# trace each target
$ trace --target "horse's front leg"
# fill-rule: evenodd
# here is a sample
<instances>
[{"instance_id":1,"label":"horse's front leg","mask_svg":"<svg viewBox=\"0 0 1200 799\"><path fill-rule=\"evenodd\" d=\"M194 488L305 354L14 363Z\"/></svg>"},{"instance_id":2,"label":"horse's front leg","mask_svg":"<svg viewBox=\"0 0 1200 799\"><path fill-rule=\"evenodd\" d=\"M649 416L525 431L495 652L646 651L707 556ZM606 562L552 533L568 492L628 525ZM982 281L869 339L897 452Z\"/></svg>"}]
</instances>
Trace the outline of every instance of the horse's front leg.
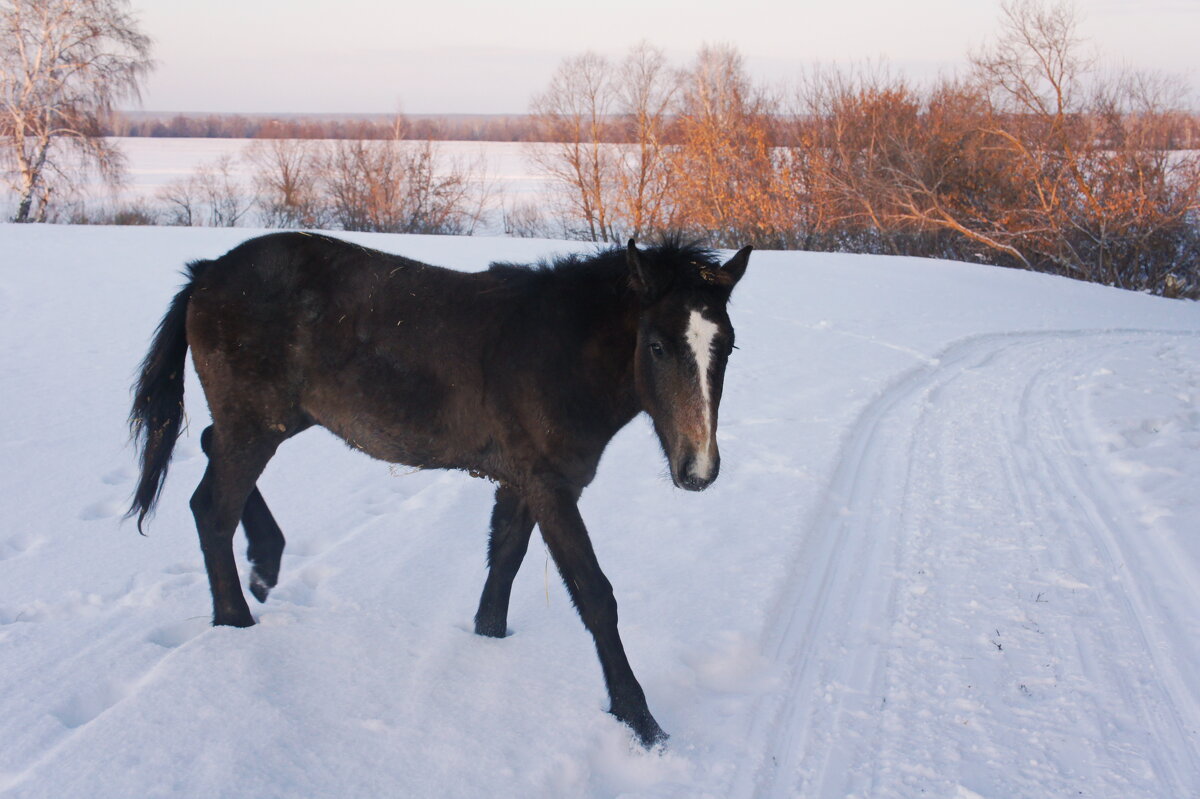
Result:
<instances>
[{"instance_id":1,"label":"horse's front leg","mask_svg":"<svg viewBox=\"0 0 1200 799\"><path fill-rule=\"evenodd\" d=\"M585 527L577 509L577 493L561 487L543 487L529 492L526 497L546 543L585 626L593 636L610 698L610 713L632 728L643 746L649 748L666 740L668 736L660 727L649 711L643 690L634 675L619 637L617 605L611 585L600 568Z\"/></svg>"},{"instance_id":2,"label":"horse's front leg","mask_svg":"<svg viewBox=\"0 0 1200 799\"><path fill-rule=\"evenodd\" d=\"M512 489L503 485L497 488L491 524L488 552L489 573L483 589L475 619L475 632L480 635L501 638L507 634L507 617L512 584L526 552L534 522L527 505L522 497Z\"/></svg>"}]
</instances>

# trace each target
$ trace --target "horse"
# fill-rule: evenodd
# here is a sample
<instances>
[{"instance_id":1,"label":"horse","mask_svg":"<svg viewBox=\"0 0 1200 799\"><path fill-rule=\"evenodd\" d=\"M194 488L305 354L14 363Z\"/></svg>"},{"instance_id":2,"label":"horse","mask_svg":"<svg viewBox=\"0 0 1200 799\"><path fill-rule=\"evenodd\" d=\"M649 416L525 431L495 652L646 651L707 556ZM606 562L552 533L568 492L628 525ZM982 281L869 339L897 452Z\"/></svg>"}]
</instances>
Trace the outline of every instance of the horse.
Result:
<instances>
[{"instance_id":1,"label":"horse","mask_svg":"<svg viewBox=\"0 0 1200 799\"><path fill-rule=\"evenodd\" d=\"M287 232L252 238L217 259L192 261L140 367L129 422L142 467L128 517L136 514L139 531L159 500L183 417L184 365L189 348L213 421L200 435L208 466L190 501L212 594L213 624L248 628L255 622L241 588L231 542L240 521L248 541L249 589L261 603L277 583L285 539L255 483L280 443L318 424L375 459L425 469L458 469L496 483L487 555L488 573L473 623L479 636L505 637L511 588L536 523L583 623L593 637L610 699L610 713L630 727L640 744L650 749L668 738L652 715L620 641L613 588L601 570L576 504L611 438L640 412L649 414L676 487L700 492L717 479L720 463L716 432L725 371L735 340L726 305L747 264L752 247L744 247L723 264L713 251L672 236L641 250L634 241L587 256L571 255L532 265L494 263L484 272L464 273L312 233Z\"/></svg>"}]
</instances>

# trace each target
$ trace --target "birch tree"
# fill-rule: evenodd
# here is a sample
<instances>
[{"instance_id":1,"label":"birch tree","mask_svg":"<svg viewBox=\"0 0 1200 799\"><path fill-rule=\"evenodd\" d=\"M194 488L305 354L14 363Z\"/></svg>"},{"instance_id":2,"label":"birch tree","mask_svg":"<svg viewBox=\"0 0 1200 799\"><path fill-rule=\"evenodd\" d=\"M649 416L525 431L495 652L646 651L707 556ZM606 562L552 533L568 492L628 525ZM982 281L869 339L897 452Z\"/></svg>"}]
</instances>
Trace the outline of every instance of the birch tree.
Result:
<instances>
[{"instance_id":1,"label":"birch tree","mask_svg":"<svg viewBox=\"0 0 1200 799\"><path fill-rule=\"evenodd\" d=\"M0 0L0 144L8 182L18 197L13 222L45 221L54 194L77 183L80 170L95 169L105 181L115 181L121 173L121 153L103 137L104 123L119 101L138 97L141 83L152 67L150 39L139 31L136 18L130 13L128 0Z\"/></svg>"},{"instance_id":2,"label":"birch tree","mask_svg":"<svg viewBox=\"0 0 1200 799\"><path fill-rule=\"evenodd\" d=\"M615 175L618 167L618 151L607 145L613 137L614 86L611 67L606 58L592 51L563 61L552 76L549 86L532 100L532 115L543 143L531 150L532 158L539 171L551 178L559 191L563 221L568 234L596 242L616 241L618 237L613 225Z\"/></svg>"}]
</instances>

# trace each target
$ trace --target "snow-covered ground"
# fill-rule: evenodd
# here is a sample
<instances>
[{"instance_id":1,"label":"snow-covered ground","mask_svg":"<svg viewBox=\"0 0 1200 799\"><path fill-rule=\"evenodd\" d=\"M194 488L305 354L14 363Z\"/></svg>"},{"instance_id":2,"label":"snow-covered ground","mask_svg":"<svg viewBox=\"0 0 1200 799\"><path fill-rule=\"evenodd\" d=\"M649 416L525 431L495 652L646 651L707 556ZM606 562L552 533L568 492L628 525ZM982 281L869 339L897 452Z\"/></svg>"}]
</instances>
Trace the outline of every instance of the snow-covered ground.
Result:
<instances>
[{"instance_id":1,"label":"snow-covered ground","mask_svg":"<svg viewBox=\"0 0 1200 799\"><path fill-rule=\"evenodd\" d=\"M721 416L722 478L699 496L672 489L649 425L641 418L615 439L580 507L619 602L624 643L658 720L672 736L666 752L644 753L609 715L595 652L541 547L534 543L513 592L509 639L489 640L470 633L482 579L491 486L462 474L388 469L315 429L285 444L259 484L289 539L280 585L249 630L209 628L209 596L187 502L204 464L196 439L208 416L194 376L188 384L189 425L148 538L120 519L136 473L124 426L130 379L187 260L218 255L251 233L245 230L76 228L0 225L0 469L5 495L0 533L0 795L6 797L612 797L1190 797L1200 792L1200 307L1029 273L918 259L756 251L731 309L740 347L730 364ZM529 240L347 235L369 245L469 270L495 259L524 260L585 245Z\"/></svg>"}]
</instances>

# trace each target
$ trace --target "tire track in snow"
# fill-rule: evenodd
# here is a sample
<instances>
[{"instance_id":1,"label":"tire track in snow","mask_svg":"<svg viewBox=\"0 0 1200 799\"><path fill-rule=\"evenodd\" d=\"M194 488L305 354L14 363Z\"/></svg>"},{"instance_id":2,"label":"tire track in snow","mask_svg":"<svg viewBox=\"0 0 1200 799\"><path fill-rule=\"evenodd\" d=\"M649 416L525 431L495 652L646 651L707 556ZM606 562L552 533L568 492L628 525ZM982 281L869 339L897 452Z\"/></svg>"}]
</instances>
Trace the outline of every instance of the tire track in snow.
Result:
<instances>
[{"instance_id":1,"label":"tire track in snow","mask_svg":"<svg viewBox=\"0 0 1200 799\"><path fill-rule=\"evenodd\" d=\"M892 385L865 409L849 433L823 502L811 521L788 582L770 618L780 620L763 643L767 656L792 668L783 701L776 707L761 707L749 735L769 754L754 774L742 773L735 784L737 795L844 795L828 780L835 780L838 767L857 759L855 750L874 747L873 740L840 740L838 734L849 714L869 715L884 702L879 688L887 645L886 633L871 623L889 618L894 596L896 529L898 519L880 499L903 494L912 439L901 452L888 452L898 415L900 430L915 423L916 409L910 401L1007 342L1007 336L999 342L976 338L948 349L929 366L918 368Z\"/></svg>"},{"instance_id":2,"label":"tire track in snow","mask_svg":"<svg viewBox=\"0 0 1200 799\"><path fill-rule=\"evenodd\" d=\"M762 643L766 654L792 670L783 695L761 700L748 734L764 754L760 762L742 770L734 782L734 795L783 796L879 795L881 779L893 781L894 774L881 775L880 753L893 730L885 730L887 698L889 659L898 652L891 640L901 587L924 593L925 587L901 580L898 570L909 542L910 502L926 502L912 484L920 428L936 429L935 412L945 411L941 390L971 372L987 373L994 360L1015 349L1036 351L1041 343L1091 340L1095 337L1179 335L1149 331L1053 331L979 336L951 345L931 366L919 368L902 377L866 408L848 435L824 501L808 525L789 580L771 617L778 620ZM1166 686L1154 713L1134 701L1133 713L1151 728L1168 708L1178 708L1162 748L1183 745L1185 765L1156 757L1155 765L1176 787L1188 784L1185 770L1198 762L1190 741L1178 737L1200 719L1181 685L1187 681L1167 663L1157 663L1157 685ZM1021 379L1029 380L1024 400L1044 410L1052 398L1033 390L1047 379L1037 373L1039 358L1020 358ZM1009 496L1035 509L1040 498L1016 497L1027 476L1011 473L1012 435L994 433L996 447L1007 448ZM1139 609L1127 601L1122 622L1141 632L1144 647L1162 646L1164 637L1146 635ZM1086 494L1093 486L1058 482L1057 494L1070 489ZM1061 360L1040 372L1057 376L1064 364ZM1024 634L1033 639L1041 632L1033 621ZM1047 459L1070 459L1071 453L1057 450ZM1003 744L984 736L979 740L984 747ZM1137 697L1119 686L1123 697Z\"/></svg>"},{"instance_id":3,"label":"tire track in snow","mask_svg":"<svg viewBox=\"0 0 1200 799\"><path fill-rule=\"evenodd\" d=\"M887 731L876 759L884 778L872 784L871 795L908 796L920 789L946 796L963 789L983 795L1071 795L1149 797L1194 794L1196 750L1184 729L1195 721L1186 694L1170 690L1194 660L1185 637L1161 637L1155 644L1174 650L1175 657L1155 657L1145 633L1150 615L1130 608L1130 593L1167 576L1160 558L1119 576L1097 540L1099 518L1084 508L1118 492L1103 479L1066 480L1065 475L1079 468L1096 479L1093 453L1066 439L1065 432L1088 420L1080 401L1090 397L1092 369L1116 353L1125 358L1142 342L1161 341L1161 334L1118 333L1080 335L1033 336L1000 351L986 369L965 372L934 395L919 435L917 461L927 499L906 541L905 576L922 564L937 576L927 596L913 596L900 607L900 638L888 683ZM1140 543L1148 532L1134 524L1109 522L1115 540ZM1197 612L1195 593L1175 599L1176 610Z\"/></svg>"},{"instance_id":4,"label":"tire track in snow","mask_svg":"<svg viewBox=\"0 0 1200 799\"><path fill-rule=\"evenodd\" d=\"M1041 470L1057 488L1056 495L1099 556L1115 590L1100 592L1100 600L1108 603L1113 614L1123 619L1149 663L1150 679L1136 680L1137 674L1116 669L1115 677L1125 699L1135 706L1144 729L1155 733L1153 744L1145 748L1165 794L1184 796L1200 788L1200 701L1194 682L1180 670L1200 664L1200 651L1184 636L1171 636L1167 626L1173 603L1163 595L1162 585L1185 586L1192 598L1197 597L1197 577L1164 541L1135 522L1119 500L1119 489L1094 463L1093 445L1070 419L1079 418L1054 411L1072 405L1061 380L1044 380L1031 385L1036 400L1028 404L1030 415L1037 415L1041 428L1054 431L1052 452L1040 451ZM1100 628L1106 646L1118 648L1121 644L1109 629ZM1178 747L1165 746L1168 737L1185 745ZM1165 573L1171 578L1160 583L1154 576ZM1128 534L1141 529L1142 535Z\"/></svg>"}]
</instances>

